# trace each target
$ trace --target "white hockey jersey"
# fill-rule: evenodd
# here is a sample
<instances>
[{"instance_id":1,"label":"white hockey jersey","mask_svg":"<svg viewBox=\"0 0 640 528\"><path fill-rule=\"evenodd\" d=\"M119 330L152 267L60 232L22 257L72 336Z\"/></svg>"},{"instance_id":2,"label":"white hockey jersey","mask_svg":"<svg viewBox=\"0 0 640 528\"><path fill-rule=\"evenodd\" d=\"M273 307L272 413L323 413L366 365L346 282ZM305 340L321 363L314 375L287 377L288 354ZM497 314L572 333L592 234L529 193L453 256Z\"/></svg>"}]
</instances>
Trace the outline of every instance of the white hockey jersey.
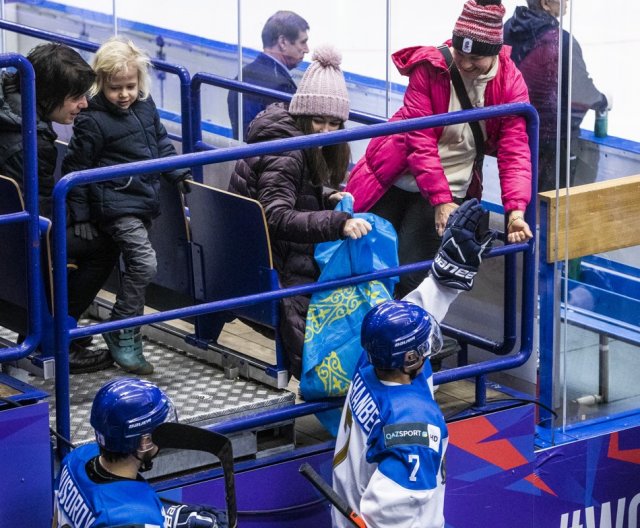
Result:
<instances>
[{"instance_id":1,"label":"white hockey jersey","mask_svg":"<svg viewBox=\"0 0 640 528\"><path fill-rule=\"evenodd\" d=\"M347 396L339 428L333 465L333 488L364 520L368 528L444 528L443 508L445 488L444 475L444 455L448 441L448 432L444 418L432 395L432 374L429 362L425 362L423 371L408 385L380 382L370 364L363 362L356 371ZM432 277L427 277L420 286L403 299L416 303L432 314L440 322L459 291L441 286ZM332 509L333 527L346 528L352 525L339 511Z\"/></svg>"}]
</instances>

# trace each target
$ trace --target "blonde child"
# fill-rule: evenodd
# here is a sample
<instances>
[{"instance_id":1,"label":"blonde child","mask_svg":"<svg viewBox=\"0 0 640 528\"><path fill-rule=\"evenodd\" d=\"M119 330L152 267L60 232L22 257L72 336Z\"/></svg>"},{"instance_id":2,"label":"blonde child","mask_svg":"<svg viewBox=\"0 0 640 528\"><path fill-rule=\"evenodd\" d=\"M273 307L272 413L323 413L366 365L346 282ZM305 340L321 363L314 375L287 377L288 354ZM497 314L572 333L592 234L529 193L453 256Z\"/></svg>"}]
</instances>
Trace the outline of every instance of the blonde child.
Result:
<instances>
[{"instance_id":1,"label":"blonde child","mask_svg":"<svg viewBox=\"0 0 640 528\"><path fill-rule=\"evenodd\" d=\"M88 107L76 119L67 154L63 163L63 173L103 166L173 156L176 152L159 117L157 109L150 95L149 57L130 41L113 38L104 43L96 53L93 65L97 78L91 89ZM148 231L153 218L159 215L159 174L152 173L75 187L69 194L69 210L73 224L80 227L78 231L90 238L99 229L111 237L119 247L124 261L125 268L110 319L119 320L143 314L146 288L156 273L156 256L149 239ZM138 374L151 374L154 367L144 358L140 327L107 333L103 336L114 360L126 371ZM162 174L176 184L190 178L189 170L181 169Z\"/></svg>"}]
</instances>

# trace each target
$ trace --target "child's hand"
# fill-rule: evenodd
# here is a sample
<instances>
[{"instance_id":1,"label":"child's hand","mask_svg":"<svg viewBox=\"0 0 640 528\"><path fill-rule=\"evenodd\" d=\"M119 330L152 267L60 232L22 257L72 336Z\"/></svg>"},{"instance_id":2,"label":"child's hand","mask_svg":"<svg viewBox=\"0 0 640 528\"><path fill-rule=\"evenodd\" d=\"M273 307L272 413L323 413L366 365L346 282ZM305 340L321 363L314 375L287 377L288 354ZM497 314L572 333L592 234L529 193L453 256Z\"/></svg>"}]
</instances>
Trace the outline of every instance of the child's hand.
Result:
<instances>
[{"instance_id":1,"label":"child's hand","mask_svg":"<svg viewBox=\"0 0 640 528\"><path fill-rule=\"evenodd\" d=\"M335 207L342 199L348 195L351 196L351 194L350 193L339 191L341 192L336 192L330 195L328 201L330 207Z\"/></svg>"},{"instance_id":2,"label":"child's hand","mask_svg":"<svg viewBox=\"0 0 640 528\"><path fill-rule=\"evenodd\" d=\"M183 179L182 179L176 183L176 185L179 191L183 194L187 194L191 192L191 188L190 186L185 184L185 181L193 181L193 177L192 177L191 173L186 173Z\"/></svg>"},{"instance_id":3,"label":"child's hand","mask_svg":"<svg viewBox=\"0 0 640 528\"><path fill-rule=\"evenodd\" d=\"M92 240L98 237L99 232L95 225L90 222L82 222L74 224L74 232L75 236L79 237L84 240Z\"/></svg>"}]
</instances>

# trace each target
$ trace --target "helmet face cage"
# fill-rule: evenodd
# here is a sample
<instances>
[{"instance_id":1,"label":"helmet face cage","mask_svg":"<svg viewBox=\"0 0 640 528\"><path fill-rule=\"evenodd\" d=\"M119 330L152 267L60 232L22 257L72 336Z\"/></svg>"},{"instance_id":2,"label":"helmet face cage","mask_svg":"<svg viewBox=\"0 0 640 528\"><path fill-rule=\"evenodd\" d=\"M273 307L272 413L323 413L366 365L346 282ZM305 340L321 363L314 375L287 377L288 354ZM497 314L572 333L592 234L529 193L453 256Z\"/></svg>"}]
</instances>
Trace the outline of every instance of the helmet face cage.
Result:
<instances>
[{"instance_id":1,"label":"helmet face cage","mask_svg":"<svg viewBox=\"0 0 640 528\"><path fill-rule=\"evenodd\" d=\"M442 339L441 330L439 324L435 321L431 315L427 313L427 316L430 320L431 329L427 340L419 344L415 349L405 352L404 357L404 369L410 371L420 367L422 364L423 360L439 353L442 348Z\"/></svg>"},{"instance_id":2,"label":"helmet face cage","mask_svg":"<svg viewBox=\"0 0 640 528\"><path fill-rule=\"evenodd\" d=\"M99 390L94 400L91 413L91 424L95 431L98 444L106 450L118 453L133 453L139 448L141 438L152 433L155 428L163 422L176 419L175 407L168 396L155 385L144 380L125 378L109 382Z\"/></svg>"},{"instance_id":3,"label":"helmet face cage","mask_svg":"<svg viewBox=\"0 0 640 528\"><path fill-rule=\"evenodd\" d=\"M385 370L401 369L410 370L415 370L421 366L424 359L438 352L441 348L441 335L438 323L423 309L417 305L406 301L388 301L375 307L365 316L362 326L361 344L366 351L370 363L377 368Z\"/></svg>"}]
</instances>

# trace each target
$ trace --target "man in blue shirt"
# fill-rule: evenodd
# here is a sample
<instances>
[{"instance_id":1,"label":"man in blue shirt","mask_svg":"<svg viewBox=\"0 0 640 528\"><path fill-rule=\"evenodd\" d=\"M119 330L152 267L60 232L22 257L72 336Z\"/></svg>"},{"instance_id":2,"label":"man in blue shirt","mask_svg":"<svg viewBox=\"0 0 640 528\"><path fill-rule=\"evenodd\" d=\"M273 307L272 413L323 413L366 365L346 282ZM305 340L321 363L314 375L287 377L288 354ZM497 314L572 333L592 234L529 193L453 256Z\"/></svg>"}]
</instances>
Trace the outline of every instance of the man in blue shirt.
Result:
<instances>
[{"instance_id":1,"label":"man in blue shirt","mask_svg":"<svg viewBox=\"0 0 640 528\"><path fill-rule=\"evenodd\" d=\"M309 25L303 18L291 11L278 11L267 20L262 32L263 52L259 53L255 60L244 67L242 71L242 81L263 87L292 94L296 92L297 87L289 72L298 66L308 51L308 35ZM268 97L248 94L243 94L242 111L242 125L243 137L245 139L249 125L258 113L277 100ZM238 92L230 91L227 99L229 115L232 127L234 138L239 139Z\"/></svg>"}]
</instances>

